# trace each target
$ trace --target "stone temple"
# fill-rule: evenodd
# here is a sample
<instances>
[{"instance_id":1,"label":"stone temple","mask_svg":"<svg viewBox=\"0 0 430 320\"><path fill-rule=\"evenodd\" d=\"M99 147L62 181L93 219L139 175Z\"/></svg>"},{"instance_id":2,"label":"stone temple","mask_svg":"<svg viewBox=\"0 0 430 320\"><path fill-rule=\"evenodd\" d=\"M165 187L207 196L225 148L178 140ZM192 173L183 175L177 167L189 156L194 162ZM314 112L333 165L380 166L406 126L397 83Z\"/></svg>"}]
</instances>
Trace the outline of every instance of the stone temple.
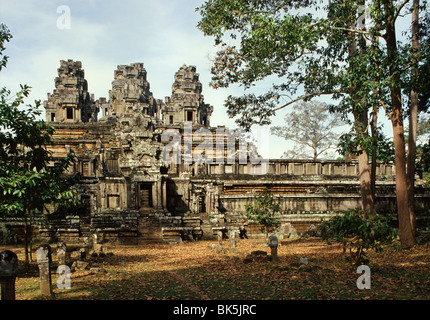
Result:
<instances>
[{"instance_id":1,"label":"stone temple","mask_svg":"<svg viewBox=\"0 0 430 320\"><path fill-rule=\"evenodd\" d=\"M41 221L36 235L44 241L80 241L95 234L103 241L135 244L150 241L180 242L185 240L208 239L220 234L227 238L239 234L250 238L263 236L259 226L244 217L245 206L252 203L257 193L267 187L280 202L281 212L279 219L282 225L277 232L279 238L288 238L304 232L310 227L343 211L361 208L358 162L331 160L314 161L293 159L272 159L265 162L262 172L263 163L256 164L249 160L259 154L250 142L241 151L238 145L238 135L223 126L211 127L212 106L205 102L196 66L182 66L173 76L172 94L163 100L155 98L150 90L149 78L142 62L118 66L113 75L112 87L107 98L96 98L90 94L81 61L61 61L55 81L55 88L44 103L46 119L56 130L50 150L58 160L73 151L77 159L69 173L80 172L81 180L77 187L81 209L62 218ZM395 174L393 164L377 163L377 204L380 211L392 216L396 221ZM429 209L429 193L423 188L417 188L416 201L417 211L422 212ZM13 222L2 222L3 240L7 237L7 231L17 227ZM197 159L194 154L202 145L207 146Z\"/></svg>"}]
</instances>

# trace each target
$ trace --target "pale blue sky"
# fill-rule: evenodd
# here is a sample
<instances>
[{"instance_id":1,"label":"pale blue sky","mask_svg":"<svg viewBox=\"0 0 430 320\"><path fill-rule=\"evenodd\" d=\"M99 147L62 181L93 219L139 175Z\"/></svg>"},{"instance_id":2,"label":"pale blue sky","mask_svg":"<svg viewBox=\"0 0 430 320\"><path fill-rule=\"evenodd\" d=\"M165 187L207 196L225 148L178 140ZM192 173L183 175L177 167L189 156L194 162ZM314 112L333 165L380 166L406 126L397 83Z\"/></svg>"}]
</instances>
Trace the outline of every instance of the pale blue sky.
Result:
<instances>
[{"instance_id":1,"label":"pale blue sky","mask_svg":"<svg viewBox=\"0 0 430 320\"><path fill-rule=\"evenodd\" d=\"M13 38L6 46L6 54L10 57L7 67L0 73L0 86L6 86L14 92L19 89L19 84L29 84L32 88L32 94L27 103L32 103L35 99L46 100L47 94L53 91L60 60L72 59L82 61L89 90L96 98L107 97L117 65L143 61L152 92L157 99L163 99L171 94L174 73L184 64L196 66L202 83L205 102L214 106L211 125L225 125L231 128L236 127L233 119L229 119L222 104L228 95L239 95L242 91L236 87L215 90L209 87L210 77L210 57L215 54L214 40L205 36L196 27L201 15L194 10L203 4L205 0L132 0L112 1L90 0L59 1L51 0L22 0L18 1L0 0L0 23L4 23L11 31ZM265 149L270 151L270 157L277 158L284 152L285 140L270 135L270 147L267 148L267 140L263 142ZM57 20L61 14L57 13L57 8L62 5L69 6L71 13L71 29L57 29ZM274 118L274 125L283 125L283 117L288 110L281 110Z\"/></svg>"}]
</instances>

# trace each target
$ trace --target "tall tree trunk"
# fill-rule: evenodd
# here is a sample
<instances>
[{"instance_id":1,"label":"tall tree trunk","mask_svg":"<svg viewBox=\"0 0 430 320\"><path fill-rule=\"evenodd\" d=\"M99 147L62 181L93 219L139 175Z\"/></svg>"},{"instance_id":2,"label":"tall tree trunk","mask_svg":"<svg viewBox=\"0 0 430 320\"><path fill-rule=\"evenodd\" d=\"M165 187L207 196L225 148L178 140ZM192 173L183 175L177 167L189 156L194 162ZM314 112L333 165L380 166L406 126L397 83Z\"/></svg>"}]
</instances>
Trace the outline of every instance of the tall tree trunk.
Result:
<instances>
[{"instance_id":1,"label":"tall tree trunk","mask_svg":"<svg viewBox=\"0 0 430 320\"><path fill-rule=\"evenodd\" d=\"M376 167L376 159L375 155L372 150L372 160L370 165L369 162L369 150L363 150L361 162L359 156L359 164L361 181L362 199L362 206L366 216L370 216L374 215L375 197ZM361 112L360 119L361 117L361 125L363 129L362 135L368 136L368 124L369 120L368 115L368 109L366 106ZM359 52L363 55L367 53L368 49L365 39L363 37L359 37L358 42L359 48ZM371 128L373 128L372 124L375 118L372 118ZM372 130L372 137L374 132Z\"/></svg>"},{"instance_id":2,"label":"tall tree trunk","mask_svg":"<svg viewBox=\"0 0 430 320\"><path fill-rule=\"evenodd\" d=\"M418 93L416 89L416 83L418 75L419 47L419 27L418 23L419 15L419 0L413 0L412 27L412 60L411 77L412 87L410 95L409 133L408 142L407 172L408 189L409 203L409 208L411 224L413 233L415 234L416 224L416 220L414 204L415 167L416 151L417 126L418 118Z\"/></svg>"},{"instance_id":3,"label":"tall tree trunk","mask_svg":"<svg viewBox=\"0 0 430 320\"><path fill-rule=\"evenodd\" d=\"M391 64L389 70L391 77L390 89L392 110L391 120L393 129L393 138L395 149L396 190L399 227L399 235L402 247L410 247L415 244L415 240L412 229L409 212L409 197L407 185L406 164L406 158L404 134L403 119L403 112L401 99L400 76L400 72L397 64L397 47L395 29L393 1L385 1L385 9L388 14L386 29L387 57Z\"/></svg>"},{"instance_id":4,"label":"tall tree trunk","mask_svg":"<svg viewBox=\"0 0 430 320\"><path fill-rule=\"evenodd\" d=\"M412 228L409 211L409 198L406 173L406 158L404 136L404 132L402 114L401 110L397 110L393 114L392 118L393 132L393 137L395 149L395 159L396 181L396 192L399 228L399 236L403 247L410 247L415 244L415 240ZM395 92L391 95L393 99L397 99L397 95Z\"/></svg>"},{"instance_id":5,"label":"tall tree trunk","mask_svg":"<svg viewBox=\"0 0 430 320\"><path fill-rule=\"evenodd\" d=\"M361 195L362 208L366 215L371 215L373 211L374 205L374 199L372 191L372 185L371 168L369 164L369 155L368 150L362 149L358 157L359 175L360 179ZM367 126L368 117L366 108L358 114L355 114L355 121L359 126L363 130L368 127ZM364 135L369 135L365 131L358 133Z\"/></svg>"},{"instance_id":6,"label":"tall tree trunk","mask_svg":"<svg viewBox=\"0 0 430 320\"><path fill-rule=\"evenodd\" d=\"M377 132L377 119L378 107L375 105L373 108L372 114L371 125L372 147L371 166L371 194L373 199L373 203L375 203L376 195L376 178L377 156L377 145L378 141Z\"/></svg>"},{"instance_id":7,"label":"tall tree trunk","mask_svg":"<svg viewBox=\"0 0 430 320\"><path fill-rule=\"evenodd\" d=\"M371 126L372 146L372 152L371 175L371 190L374 203L376 203L376 178L377 156L377 146L378 142L377 127L378 119L379 103L379 93L377 89L374 89L373 92L374 98L373 105ZM376 56L377 55L375 49L378 48L378 41L376 36L372 35L372 40L370 48L372 55L375 56L375 62L373 62L377 64L377 77L380 82L380 64ZM377 21L374 26L378 29L380 24Z\"/></svg>"},{"instance_id":8,"label":"tall tree trunk","mask_svg":"<svg viewBox=\"0 0 430 320\"><path fill-rule=\"evenodd\" d=\"M369 156L368 151L359 146L361 152L358 157L359 172L361 195L362 209L366 215L372 211L374 207L374 199L372 195L372 191L371 172L369 164ZM368 111L366 107L363 107L362 110L357 110L357 107L354 107L353 116L354 114L354 119L357 129L357 134L366 136L368 134L367 130L368 120ZM355 34L351 32L348 34L349 42L348 51L349 61L358 54ZM356 89L355 84L351 85L351 90L350 94L354 101L358 101L359 99L356 93ZM363 52L365 44L360 41L360 51ZM351 25L352 30L354 27L354 21Z\"/></svg>"},{"instance_id":9,"label":"tall tree trunk","mask_svg":"<svg viewBox=\"0 0 430 320\"><path fill-rule=\"evenodd\" d=\"M25 262L24 260L25 265L28 265L29 263L29 248L28 241L29 237L28 233L28 224L27 217L28 211L25 207L24 212L24 237L25 255Z\"/></svg>"}]
</instances>

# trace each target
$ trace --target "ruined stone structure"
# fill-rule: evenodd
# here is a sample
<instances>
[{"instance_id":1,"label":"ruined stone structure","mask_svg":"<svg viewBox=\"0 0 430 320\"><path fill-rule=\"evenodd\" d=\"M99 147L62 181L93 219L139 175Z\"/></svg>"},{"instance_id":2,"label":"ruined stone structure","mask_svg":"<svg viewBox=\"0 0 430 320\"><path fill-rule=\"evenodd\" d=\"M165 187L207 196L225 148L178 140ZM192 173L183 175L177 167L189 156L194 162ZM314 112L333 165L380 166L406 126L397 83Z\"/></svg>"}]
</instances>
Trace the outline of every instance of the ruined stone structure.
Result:
<instances>
[{"instance_id":1,"label":"ruined stone structure","mask_svg":"<svg viewBox=\"0 0 430 320\"><path fill-rule=\"evenodd\" d=\"M177 241L233 234L250 237L262 236L259 226L245 219L242 214L258 192L268 187L281 203L281 227L277 233L278 239L306 231L308 227L341 212L360 208L360 188L357 162L331 161L271 160L264 164L266 172L257 172L263 167L248 160L256 153L252 145L231 155L226 147L231 143L237 148L235 135L224 126L210 127L210 118L213 107L205 103L199 78L195 66L182 66L174 76L171 96L162 100L153 98L143 63L117 66L108 99L96 99L89 93L81 62L61 61L53 92L45 103L46 119L56 130L50 150L55 158L60 158L72 151L78 160L69 172L79 172L82 178L78 188L82 209L60 220L41 220L38 236L48 241L68 240L79 241L96 234L99 240L126 243L139 243L151 240ZM395 173L393 164L378 163L377 200L380 210L395 217ZM429 210L429 190L418 187L416 194L417 212ZM201 153L215 161L198 161L192 156L202 145L204 140L209 147ZM7 230L14 229L14 223L3 224L3 238L7 237ZM168 154L174 161L166 163L163 152L176 145ZM246 161L239 161L240 152L244 152Z\"/></svg>"},{"instance_id":2,"label":"ruined stone structure","mask_svg":"<svg viewBox=\"0 0 430 320\"><path fill-rule=\"evenodd\" d=\"M51 122L90 122L97 121L97 115L99 110L98 101L94 101L94 96L88 93L88 85L84 75L84 71L80 61L74 62L70 60L61 62L60 68L58 68L58 76L55 80L55 89L52 95L48 93L48 99L44 104L46 112L46 121Z\"/></svg>"},{"instance_id":3,"label":"ruined stone structure","mask_svg":"<svg viewBox=\"0 0 430 320\"><path fill-rule=\"evenodd\" d=\"M175 74L175 81L172 87L172 96L166 98L165 104L162 109L163 123L165 125L180 125L187 121L195 125L209 126L210 120L210 116L213 110L213 107L204 103L204 98L202 94L202 85L199 80L199 76L196 72L196 68L193 66L183 66Z\"/></svg>"}]
</instances>

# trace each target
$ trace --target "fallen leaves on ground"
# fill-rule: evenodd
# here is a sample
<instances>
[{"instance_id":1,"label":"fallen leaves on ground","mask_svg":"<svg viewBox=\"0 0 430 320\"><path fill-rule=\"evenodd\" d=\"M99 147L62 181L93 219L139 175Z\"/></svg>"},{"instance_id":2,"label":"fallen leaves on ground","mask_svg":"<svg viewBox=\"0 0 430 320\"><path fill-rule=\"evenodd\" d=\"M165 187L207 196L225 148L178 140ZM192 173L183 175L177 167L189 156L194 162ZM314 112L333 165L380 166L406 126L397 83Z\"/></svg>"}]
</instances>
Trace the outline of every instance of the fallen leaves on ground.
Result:
<instances>
[{"instance_id":1,"label":"fallen leaves on ground","mask_svg":"<svg viewBox=\"0 0 430 320\"><path fill-rule=\"evenodd\" d=\"M430 266L429 245L421 245L408 250L391 247L380 253L369 252L371 275L371 289L357 289L358 274L356 267L351 264L339 245L328 245L319 239L283 240L278 248L279 263L274 263L264 259L244 264L243 259L253 251L262 250L270 254L270 250L263 241L246 239L237 241L235 249L230 249L228 241L224 243L221 251L214 250L218 243L214 241L203 241L178 244L159 244L149 243L136 246L112 245L107 249L114 254L103 259L98 265L100 271L80 270L72 273L70 289L57 289L56 282L59 276L52 270L53 299L129 300L134 299L152 300L177 299L249 300L286 299L430 299ZM32 299L41 299L36 265L32 270L19 276L16 282L16 296L17 300ZM308 264L305 268L299 264L301 256L308 258ZM14 248L19 258L23 257L23 248Z\"/></svg>"}]
</instances>

